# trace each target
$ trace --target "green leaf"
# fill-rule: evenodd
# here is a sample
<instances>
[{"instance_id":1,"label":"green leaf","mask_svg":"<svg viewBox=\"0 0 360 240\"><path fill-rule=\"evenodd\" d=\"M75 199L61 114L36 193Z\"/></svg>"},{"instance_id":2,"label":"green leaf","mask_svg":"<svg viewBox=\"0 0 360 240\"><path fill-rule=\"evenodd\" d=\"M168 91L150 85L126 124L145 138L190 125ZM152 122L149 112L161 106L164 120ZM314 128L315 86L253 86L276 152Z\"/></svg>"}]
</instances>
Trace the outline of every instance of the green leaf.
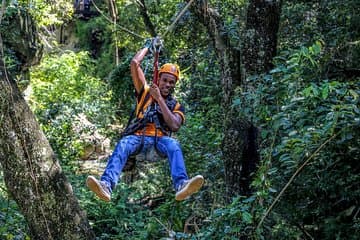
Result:
<instances>
[{"instance_id":1,"label":"green leaf","mask_svg":"<svg viewBox=\"0 0 360 240\"><path fill-rule=\"evenodd\" d=\"M312 91L312 86L310 86L306 88L302 91L305 97L309 97L311 95Z\"/></svg>"},{"instance_id":2,"label":"green leaf","mask_svg":"<svg viewBox=\"0 0 360 240\"><path fill-rule=\"evenodd\" d=\"M349 92L353 97L355 101L358 100L359 96L357 92L351 89L350 88Z\"/></svg>"},{"instance_id":3,"label":"green leaf","mask_svg":"<svg viewBox=\"0 0 360 240\"><path fill-rule=\"evenodd\" d=\"M328 97L329 93L329 85L327 84L325 84L322 89L321 91L321 95L322 99L326 99Z\"/></svg>"},{"instance_id":4,"label":"green leaf","mask_svg":"<svg viewBox=\"0 0 360 240\"><path fill-rule=\"evenodd\" d=\"M251 214L247 212L243 212L242 215L242 221L247 224L248 224L252 223L252 219L253 219Z\"/></svg>"}]
</instances>

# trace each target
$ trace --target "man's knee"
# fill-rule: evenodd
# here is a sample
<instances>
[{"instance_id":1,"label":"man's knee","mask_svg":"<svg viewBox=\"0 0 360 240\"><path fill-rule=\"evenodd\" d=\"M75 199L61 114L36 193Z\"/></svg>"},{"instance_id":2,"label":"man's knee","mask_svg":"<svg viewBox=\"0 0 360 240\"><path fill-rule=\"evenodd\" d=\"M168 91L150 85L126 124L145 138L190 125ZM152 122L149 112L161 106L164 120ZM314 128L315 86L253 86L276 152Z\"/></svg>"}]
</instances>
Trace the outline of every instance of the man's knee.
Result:
<instances>
[{"instance_id":1,"label":"man's knee","mask_svg":"<svg viewBox=\"0 0 360 240\"><path fill-rule=\"evenodd\" d=\"M169 153L170 152L181 151L181 147L179 142L176 139L168 137L165 137L162 142L165 146L165 147Z\"/></svg>"}]
</instances>

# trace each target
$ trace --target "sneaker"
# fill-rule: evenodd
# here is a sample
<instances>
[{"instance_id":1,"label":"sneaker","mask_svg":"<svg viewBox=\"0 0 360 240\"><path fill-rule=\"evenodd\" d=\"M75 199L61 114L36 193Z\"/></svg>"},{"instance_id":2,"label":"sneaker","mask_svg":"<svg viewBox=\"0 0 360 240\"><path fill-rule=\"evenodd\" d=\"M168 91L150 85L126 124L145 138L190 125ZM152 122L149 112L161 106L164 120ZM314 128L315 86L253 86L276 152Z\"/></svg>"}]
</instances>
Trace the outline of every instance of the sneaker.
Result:
<instances>
[{"instance_id":1,"label":"sneaker","mask_svg":"<svg viewBox=\"0 0 360 240\"><path fill-rule=\"evenodd\" d=\"M108 202L110 202L111 198L111 194L105 182L101 181L98 181L95 177L91 176L88 176L86 183L89 189L95 193L101 200Z\"/></svg>"},{"instance_id":2,"label":"sneaker","mask_svg":"<svg viewBox=\"0 0 360 240\"><path fill-rule=\"evenodd\" d=\"M181 201L184 200L194 193L198 192L199 190L202 186L204 182L204 180L203 176L199 175L196 176L188 180L184 181L184 183L178 188L176 193L175 198L177 201Z\"/></svg>"}]
</instances>

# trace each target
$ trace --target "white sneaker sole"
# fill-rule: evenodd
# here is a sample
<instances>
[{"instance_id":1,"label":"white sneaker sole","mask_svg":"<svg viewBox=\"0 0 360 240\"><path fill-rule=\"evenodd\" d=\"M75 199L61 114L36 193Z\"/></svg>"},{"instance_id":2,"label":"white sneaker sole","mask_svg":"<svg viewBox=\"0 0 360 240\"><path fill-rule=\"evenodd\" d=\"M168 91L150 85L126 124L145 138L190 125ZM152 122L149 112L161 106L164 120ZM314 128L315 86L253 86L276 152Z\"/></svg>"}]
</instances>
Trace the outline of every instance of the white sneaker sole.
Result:
<instances>
[{"instance_id":1,"label":"white sneaker sole","mask_svg":"<svg viewBox=\"0 0 360 240\"><path fill-rule=\"evenodd\" d=\"M108 202L110 202L111 198L111 196L103 190L103 189L99 182L96 178L92 176L88 176L86 183L89 189L95 193L101 200Z\"/></svg>"},{"instance_id":2,"label":"white sneaker sole","mask_svg":"<svg viewBox=\"0 0 360 240\"><path fill-rule=\"evenodd\" d=\"M204 180L203 176L199 175L196 176L189 180L189 182L182 190L177 193L176 194L175 198L177 201L181 201L184 200L194 193L198 192L199 190L202 186L204 182Z\"/></svg>"}]
</instances>

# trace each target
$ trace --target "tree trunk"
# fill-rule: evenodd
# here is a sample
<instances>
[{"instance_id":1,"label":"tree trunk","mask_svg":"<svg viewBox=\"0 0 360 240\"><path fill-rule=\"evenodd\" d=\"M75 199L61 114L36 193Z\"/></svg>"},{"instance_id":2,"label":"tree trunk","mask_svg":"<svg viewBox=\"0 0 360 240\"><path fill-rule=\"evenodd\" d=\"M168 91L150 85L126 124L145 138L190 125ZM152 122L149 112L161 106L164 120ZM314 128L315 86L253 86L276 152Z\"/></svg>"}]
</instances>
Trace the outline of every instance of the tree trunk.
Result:
<instances>
[{"instance_id":1,"label":"tree trunk","mask_svg":"<svg viewBox=\"0 0 360 240\"><path fill-rule=\"evenodd\" d=\"M0 162L3 168L4 174L4 179L10 196L16 201L29 226L30 234L33 239L95 239L84 213L81 210L70 185L61 169L49 144L30 110L17 87L4 68L4 63L0 61L1 65L0 96L1 96L0 105L1 114L0 131Z\"/></svg>"},{"instance_id":2,"label":"tree trunk","mask_svg":"<svg viewBox=\"0 0 360 240\"><path fill-rule=\"evenodd\" d=\"M269 1L263 0L251 0L248 7L247 12L246 27L244 37L244 42L242 50L243 54L243 61L247 74L262 73L269 71L273 67L272 60L276 54L277 44L277 33L278 33L280 17L282 1L278 0Z\"/></svg>"},{"instance_id":3,"label":"tree trunk","mask_svg":"<svg viewBox=\"0 0 360 240\"><path fill-rule=\"evenodd\" d=\"M90 228L85 215L80 208L71 186L61 169L49 144L17 86L2 60L4 56L0 53L0 161L4 174L5 183L9 194L16 202L27 221L32 239L46 240L51 239L95 239L94 235ZM19 12L13 15L6 34L0 34L0 48L4 50L3 39L6 48L10 48L24 61L21 66L22 71L26 71L28 67L37 61L38 53L34 47L39 45L30 40L36 40L34 28L28 26L34 26L33 22L26 16ZM8 39L7 36L11 37L18 36L22 39ZM14 42L19 44L14 46Z\"/></svg>"},{"instance_id":4,"label":"tree trunk","mask_svg":"<svg viewBox=\"0 0 360 240\"><path fill-rule=\"evenodd\" d=\"M244 44L243 55L236 47L231 46L229 38L220 15L208 5L207 1L195 1L193 10L197 17L207 28L212 41L214 45L221 68L222 86L224 94L223 105L225 114L224 119L225 131L222 145L225 174L225 180L227 192L227 198L230 199L234 196L239 195L249 195L251 191L250 185L253 173L259 160L258 146L257 141L258 129L248 120L250 116L243 118L239 118L240 114L236 110L231 107L234 94L234 90L238 87L245 87L246 72L251 72L255 69L261 72L270 69L269 64L276 50L276 38L278 26L278 21L271 21L266 17L277 19L281 4L277 1L250 1L248 9L248 18L246 29L249 31L255 31L258 42ZM265 16L259 16L264 12L269 13ZM268 20L272 24L277 24L277 26L269 25ZM257 44L262 43L262 49ZM256 24L251 21L257 20ZM250 38L245 41L252 41ZM257 69L260 64L261 68Z\"/></svg>"},{"instance_id":5,"label":"tree trunk","mask_svg":"<svg viewBox=\"0 0 360 240\"><path fill-rule=\"evenodd\" d=\"M152 22L148 14L148 11L145 2L145 0L141 0L137 2L139 7L140 14L141 14L144 24L147 30L153 38L157 36L157 33L155 27Z\"/></svg>"}]
</instances>

